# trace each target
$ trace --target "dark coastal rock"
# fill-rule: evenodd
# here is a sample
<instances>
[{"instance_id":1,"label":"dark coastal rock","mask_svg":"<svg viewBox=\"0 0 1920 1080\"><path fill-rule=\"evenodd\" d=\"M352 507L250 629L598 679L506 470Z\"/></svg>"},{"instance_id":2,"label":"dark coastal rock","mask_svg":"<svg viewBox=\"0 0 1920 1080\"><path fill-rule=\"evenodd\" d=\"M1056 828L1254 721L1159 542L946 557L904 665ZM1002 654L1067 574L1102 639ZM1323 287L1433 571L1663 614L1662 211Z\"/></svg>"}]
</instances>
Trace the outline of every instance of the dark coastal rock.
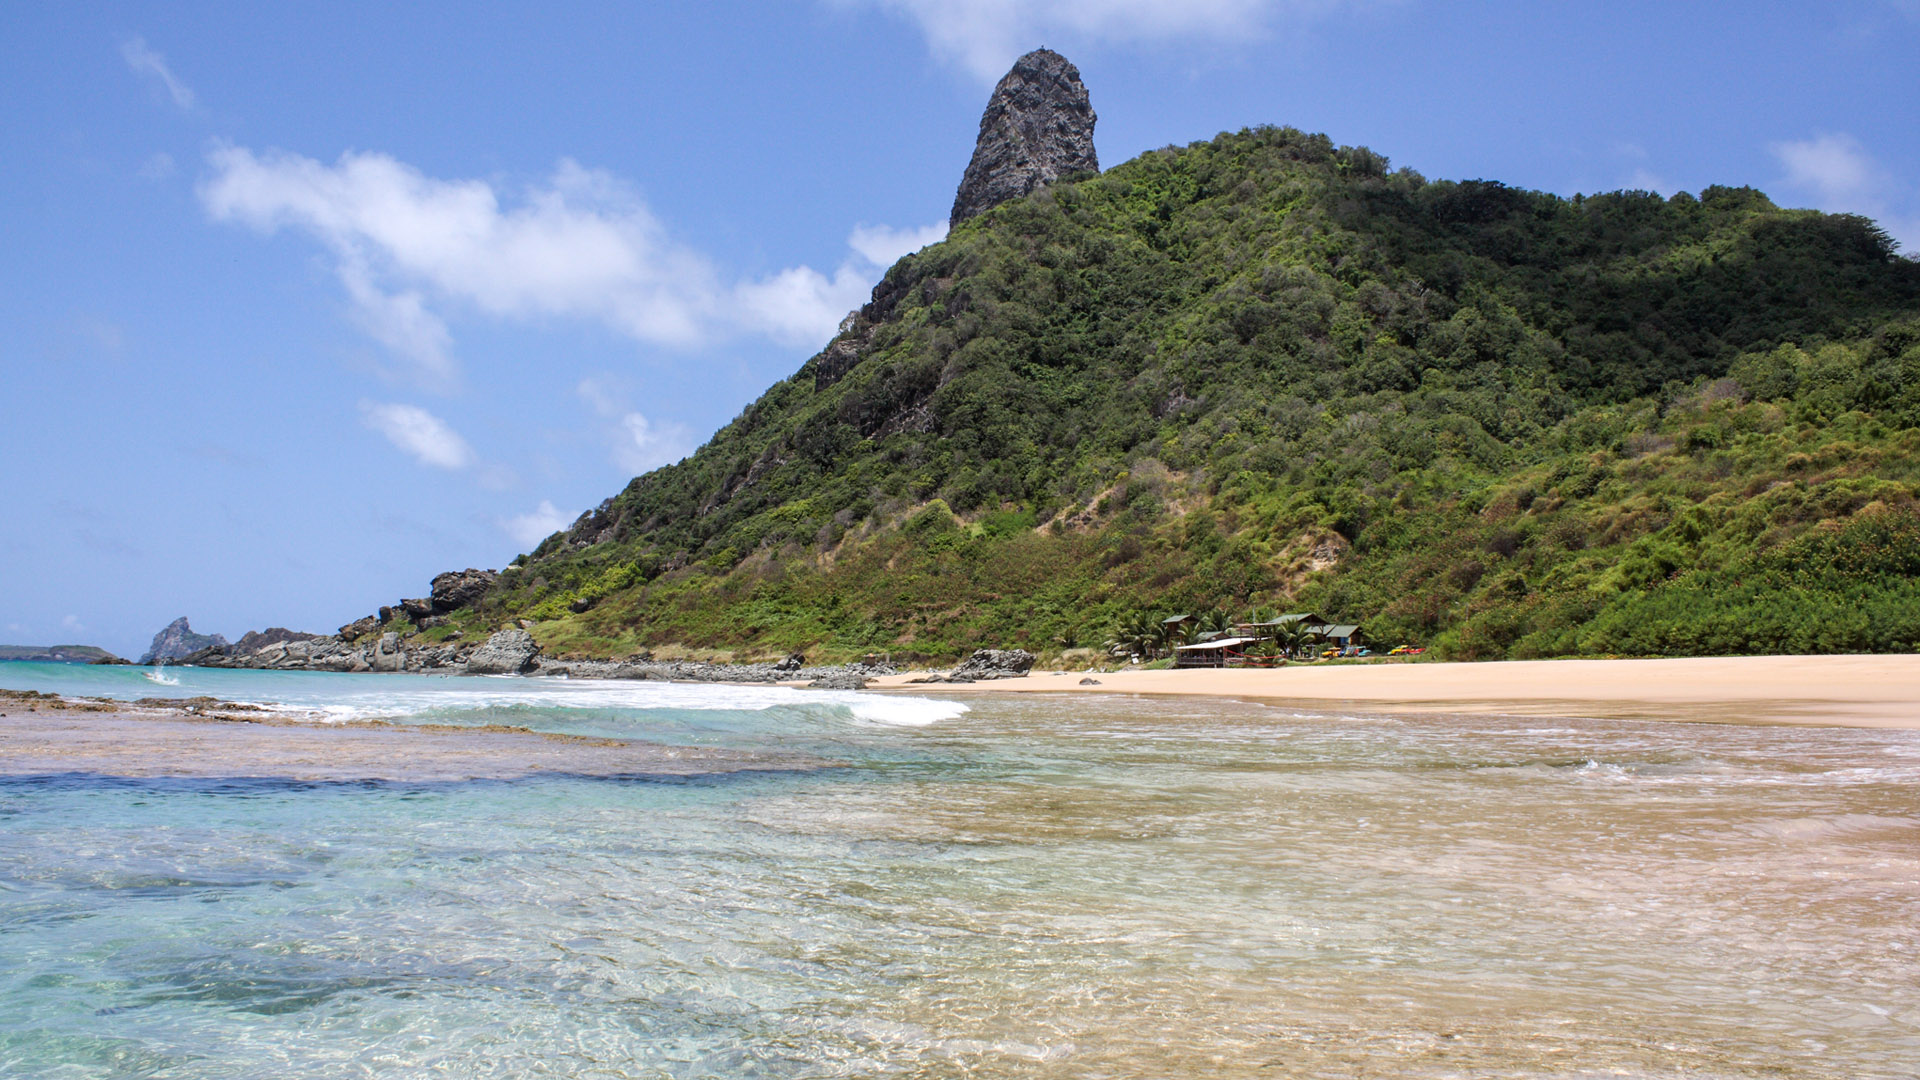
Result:
<instances>
[{"instance_id":1,"label":"dark coastal rock","mask_svg":"<svg viewBox=\"0 0 1920 1080\"><path fill-rule=\"evenodd\" d=\"M1024 196L1070 173L1100 170L1092 137L1097 118L1076 67L1059 54L1042 48L1022 56L996 87L981 119L975 152L966 170L950 214L953 227L1008 200Z\"/></svg>"},{"instance_id":2,"label":"dark coastal rock","mask_svg":"<svg viewBox=\"0 0 1920 1080\"><path fill-rule=\"evenodd\" d=\"M233 644L230 651L234 655L246 655L258 653L271 646L284 644L297 641L308 641L322 638L322 635L291 631L282 627L272 627L262 631L249 631Z\"/></svg>"},{"instance_id":3,"label":"dark coastal rock","mask_svg":"<svg viewBox=\"0 0 1920 1080\"><path fill-rule=\"evenodd\" d=\"M465 663L465 670L472 674L521 674L533 668L540 648L525 629L506 629L495 633L481 646L470 654Z\"/></svg>"},{"instance_id":4,"label":"dark coastal rock","mask_svg":"<svg viewBox=\"0 0 1920 1080\"><path fill-rule=\"evenodd\" d=\"M1034 665L1036 658L1033 654L1023 649L998 650L990 649L979 649L945 678L949 682L968 682L1021 677L1027 674Z\"/></svg>"},{"instance_id":5,"label":"dark coastal rock","mask_svg":"<svg viewBox=\"0 0 1920 1080\"><path fill-rule=\"evenodd\" d=\"M400 644L400 635L396 632L388 632L382 634L367 657L367 662L373 671L394 672L405 670L405 655Z\"/></svg>"},{"instance_id":6,"label":"dark coastal rock","mask_svg":"<svg viewBox=\"0 0 1920 1080\"><path fill-rule=\"evenodd\" d=\"M806 658L804 653L794 652L774 665L775 670L782 673L797 672L804 666Z\"/></svg>"},{"instance_id":7,"label":"dark coastal rock","mask_svg":"<svg viewBox=\"0 0 1920 1080\"><path fill-rule=\"evenodd\" d=\"M211 644L181 656L169 658L170 662L180 666L226 666L222 662L226 660L230 646L223 644Z\"/></svg>"},{"instance_id":8,"label":"dark coastal rock","mask_svg":"<svg viewBox=\"0 0 1920 1080\"><path fill-rule=\"evenodd\" d=\"M1086 686L1095 686L1102 685L1101 680L1090 677L1085 677L1079 680L1079 685Z\"/></svg>"},{"instance_id":9,"label":"dark coastal rock","mask_svg":"<svg viewBox=\"0 0 1920 1080\"><path fill-rule=\"evenodd\" d=\"M181 616L153 637L149 651L138 660L142 665L165 661L175 661L209 648L225 649L229 643L222 635L197 634L192 631L187 617Z\"/></svg>"},{"instance_id":10,"label":"dark coastal rock","mask_svg":"<svg viewBox=\"0 0 1920 1080\"><path fill-rule=\"evenodd\" d=\"M844 670L824 674L806 684L806 689L839 690L864 690L867 682L865 677L851 670Z\"/></svg>"},{"instance_id":11,"label":"dark coastal rock","mask_svg":"<svg viewBox=\"0 0 1920 1080\"><path fill-rule=\"evenodd\" d=\"M436 613L444 613L471 606L480 600L498 579L498 573L491 570L469 568L464 570L443 572L432 579L430 597Z\"/></svg>"},{"instance_id":12,"label":"dark coastal rock","mask_svg":"<svg viewBox=\"0 0 1920 1080\"><path fill-rule=\"evenodd\" d=\"M870 326L868 334L849 334L859 317L855 311L842 323L841 334L814 358L810 365L814 377L816 392L823 391L837 382L859 363L870 337Z\"/></svg>"},{"instance_id":13,"label":"dark coastal rock","mask_svg":"<svg viewBox=\"0 0 1920 1080\"><path fill-rule=\"evenodd\" d=\"M402 599L399 606L401 611L410 621L418 623L432 616L435 612L435 604L431 598L415 598L411 599Z\"/></svg>"},{"instance_id":14,"label":"dark coastal rock","mask_svg":"<svg viewBox=\"0 0 1920 1080\"><path fill-rule=\"evenodd\" d=\"M374 631L380 624L375 616L367 616L341 627L336 635L340 641L350 642Z\"/></svg>"}]
</instances>

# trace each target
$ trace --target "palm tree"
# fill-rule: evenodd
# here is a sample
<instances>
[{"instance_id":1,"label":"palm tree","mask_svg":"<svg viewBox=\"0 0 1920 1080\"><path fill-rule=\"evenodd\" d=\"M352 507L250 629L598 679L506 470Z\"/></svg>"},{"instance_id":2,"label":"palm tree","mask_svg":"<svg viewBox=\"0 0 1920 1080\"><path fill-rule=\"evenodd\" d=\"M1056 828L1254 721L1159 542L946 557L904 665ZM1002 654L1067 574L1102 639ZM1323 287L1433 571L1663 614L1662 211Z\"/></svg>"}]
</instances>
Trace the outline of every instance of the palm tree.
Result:
<instances>
[{"instance_id":1,"label":"palm tree","mask_svg":"<svg viewBox=\"0 0 1920 1080\"><path fill-rule=\"evenodd\" d=\"M1291 656L1310 643L1314 636L1297 620L1276 625L1273 629L1273 635L1277 645L1285 655Z\"/></svg>"},{"instance_id":2,"label":"palm tree","mask_svg":"<svg viewBox=\"0 0 1920 1080\"><path fill-rule=\"evenodd\" d=\"M1149 644L1149 658L1157 658L1160 653L1169 651L1174 640L1172 632L1161 618L1152 614L1143 614L1141 618L1144 626L1145 637Z\"/></svg>"},{"instance_id":3,"label":"palm tree","mask_svg":"<svg viewBox=\"0 0 1920 1080\"><path fill-rule=\"evenodd\" d=\"M1136 613L1122 619L1114 628L1104 646L1111 652L1125 652L1147 659L1153 659L1164 642L1164 630L1156 620L1143 613Z\"/></svg>"},{"instance_id":4,"label":"palm tree","mask_svg":"<svg viewBox=\"0 0 1920 1080\"><path fill-rule=\"evenodd\" d=\"M1221 634L1227 634L1232 631L1234 623L1231 615L1224 608L1215 608L1203 614L1196 620L1201 630Z\"/></svg>"}]
</instances>

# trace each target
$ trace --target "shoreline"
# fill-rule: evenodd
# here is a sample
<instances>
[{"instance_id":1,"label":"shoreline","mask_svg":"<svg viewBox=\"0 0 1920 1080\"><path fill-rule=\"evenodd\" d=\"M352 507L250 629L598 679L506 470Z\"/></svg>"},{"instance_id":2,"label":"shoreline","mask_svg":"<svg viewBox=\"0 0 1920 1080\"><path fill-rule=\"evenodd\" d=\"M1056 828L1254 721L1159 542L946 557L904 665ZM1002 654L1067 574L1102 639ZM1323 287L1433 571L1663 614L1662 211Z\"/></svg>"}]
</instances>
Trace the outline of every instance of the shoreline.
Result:
<instances>
[{"instance_id":1,"label":"shoreline","mask_svg":"<svg viewBox=\"0 0 1920 1080\"><path fill-rule=\"evenodd\" d=\"M1920 655L1864 654L1856 655L1391 663L1336 665L1292 665L1271 669L1199 669L1048 673L965 684L910 685L923 671L871 679L870 689L924 693L1064 693L1215 697L1295 704L1318 711L1549 715L1584 718L1920 729ZM1080 685L1082 678L1098 679L1098 685Z\"/></svg>"},{"instance_id":2,"label":"shoreline","mask_svg":"<svg viewBox=\"0 0 1920 1080\"><path fill-rule=\"evenodd\" d=\"M0 690L0 779L90 777L339 783L440 783L556 777L675 780L744 772L813 770L834 764L805 755L665 745L635 740L561 734L500 725L406 724L375 720L325 722L316 715L270 711L254 705L198 699L128 702Z\"/></svg>"}]
</instances>

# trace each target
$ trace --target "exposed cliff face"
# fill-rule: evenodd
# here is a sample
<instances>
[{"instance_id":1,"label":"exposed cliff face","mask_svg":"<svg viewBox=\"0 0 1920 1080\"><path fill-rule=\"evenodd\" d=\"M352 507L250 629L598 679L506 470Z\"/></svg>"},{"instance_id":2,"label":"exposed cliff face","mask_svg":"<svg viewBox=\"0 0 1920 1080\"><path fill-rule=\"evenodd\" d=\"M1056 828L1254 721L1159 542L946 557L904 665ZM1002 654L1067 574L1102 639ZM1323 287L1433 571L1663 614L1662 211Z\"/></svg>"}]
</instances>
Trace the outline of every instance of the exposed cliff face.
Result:
<instances>
[{"instance_id":1,"label":"exposed cliff face","mask_svg":"<svg viewBox=\"0 0 1920 1080\"><path fill-rule=\"evenodd\" d=\"M1100 171L1092 137L1097 118L1076 67L1060 54L1042 48L1022 56L994 90L981 121L975 152L965 173L950 216L950 225L956 225L1001 203L1025 195L1065 175L1085 171Z\"/></svg>"},{"instance_id":2,"label":"exposed cliff face","mask_svg":"<svg viewBox=\"0 0 1920 1080\"><path fill-rule=\"evenodd\" d=\"M229 644L225 636L196 634L191 630L188 618L183 615L154 636L149 651L139 660L142 665L164 660L179 659L211 646L225 648Z\"/></svg>"}]
</instances>

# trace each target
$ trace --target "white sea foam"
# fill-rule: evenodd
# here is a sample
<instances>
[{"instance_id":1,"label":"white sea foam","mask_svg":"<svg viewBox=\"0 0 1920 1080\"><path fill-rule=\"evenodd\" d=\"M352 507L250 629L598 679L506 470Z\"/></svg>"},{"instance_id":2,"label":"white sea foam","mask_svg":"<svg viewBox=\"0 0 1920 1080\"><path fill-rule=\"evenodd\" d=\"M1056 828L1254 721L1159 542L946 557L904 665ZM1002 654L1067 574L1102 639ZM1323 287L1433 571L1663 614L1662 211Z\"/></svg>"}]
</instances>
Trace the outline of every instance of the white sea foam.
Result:
<instances>
[{"instance_id":1,"label":"white sea foam","mask_svg":"<svg viewBox=\"0 0 1920 1080\"><path fill-rule=\"evenodd\" d=\"M550 677L502 677L473 679L390 680L348 688L334 682L325 686L325 700L303 701L298 693L284 696L273 706L289 712L318 712L331 722L376 718L405 719L432 713L436 714L497 708L543 708L636 711L664 710L758 712L776 708L816 709L843 712L858 721L891 726L919 727L954 718L970 710L963 703L929 698L836 691L811 691L788 687L608 680L574 680Z\"/></svg>"}]
</instances>

